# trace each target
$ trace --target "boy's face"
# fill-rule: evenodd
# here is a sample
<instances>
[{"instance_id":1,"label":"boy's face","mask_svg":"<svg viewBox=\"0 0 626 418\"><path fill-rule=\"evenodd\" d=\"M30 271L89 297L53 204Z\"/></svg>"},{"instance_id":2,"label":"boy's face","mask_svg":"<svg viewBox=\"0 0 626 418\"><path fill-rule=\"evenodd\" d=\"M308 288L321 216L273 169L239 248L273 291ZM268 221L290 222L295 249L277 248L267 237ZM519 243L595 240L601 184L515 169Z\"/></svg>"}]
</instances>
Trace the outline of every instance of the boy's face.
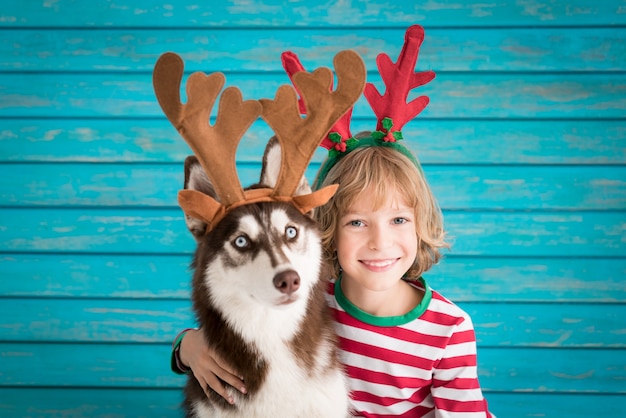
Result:
<instances>
[{"instance_id":1,"label":"boy's face","mask_svg":"<svg viewBox=\"0 0 626 418\"><path fill-rule=\"evenodd\" d=\"M412 265L416 257L418 244L417 239L414 208L408 206L402 196L396 192L390 194L379 209L374 210L367 190L360 194L348 211L340 217L335 237L338 260L343 271L342 282L352 287L359 286L360 291L382 292L393 289Z\"/></svg>"}]
</instances>

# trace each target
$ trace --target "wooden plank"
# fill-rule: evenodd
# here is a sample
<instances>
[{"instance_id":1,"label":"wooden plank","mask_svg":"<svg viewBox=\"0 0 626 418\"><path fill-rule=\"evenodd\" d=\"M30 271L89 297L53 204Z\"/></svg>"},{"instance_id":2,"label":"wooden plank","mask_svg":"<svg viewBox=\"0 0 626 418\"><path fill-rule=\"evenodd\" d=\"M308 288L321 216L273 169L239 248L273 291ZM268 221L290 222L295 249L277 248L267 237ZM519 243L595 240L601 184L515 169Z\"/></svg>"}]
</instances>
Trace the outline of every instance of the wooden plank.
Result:
<instances>
[{"instance_id":1,"label":"wooden plank","mask_svg":"<svg viewBox=\"0 0 626 418\"><path fill-rule=\"evenodd\" d=\"M482 348L478 353L479 378L483 388L494 391L539 392L565 392L617 394L626 392L623 382L626 371L626 366L622 360L623 350L582 349L576 350L560 349L526 349Z\"/></svg>"},{"instance_id":2,"label":"wooden plank","mask_svg":"<svg viewBox=\"0 0 626 418\"><path fill-rule=\"evenodd\" d=\"M575 257L560 258L548 257L532 258L522 257L508 258L460 257L448 256L424 275L430 284L452 300L458 302L475 302L482 301L503 302L507 301L514 302L626 302L626 287L623 279L626 275L626 258L587 258Z\"/></svg>"},{"instance_id":3,"label":"wooden plank","mask_svg":"<svg viewBox=\"0 0 626 418\"><path fill-rule=\"evenodd\" d=\"M490 210L495 209L518 210L540 209L549 210L626 210L626 166L593 167L565 166L448 166L430 165L424 167L424 172L441 207L445 210L469 209L476 210ZM45 164L37 163L0 165L0 200L7 206L15 207L30 206L81 206L85 207L136 206L177 207L176 193L184 186L183 164L144 164L140 165L118 164ZM258 182L261 170L260 157L257 164L240 163L238 172L241 183L245 186ZM311 183L319 169L319 164L311 164L306 173ZM15 178L20 179L21 187L15 187Z\"/></svg>"},{"instance_id":4,"label":"wooden plank","mask_svg":"<svg viewBox=\"0 0 626 418\"><path fill-rule=\"evenodd\" d=\"M148 418L161 417L179 418L182 414L180 405L183 398L183 392L181 388L166 389L145 388L129 388L121 389L99 388L51 388L0 388L0 415L7 417L37 418L106 418L117 417Z\"/></svg>"},{"instance_id":5,"label":"wooden plank","mask_svg":"<svg viewBox=\"0 0 626 418\"><path fill-rule=\"evenodd\" d=\"M514 393L490 392L486 391L485 395L491 412L498 417L517 418L534 418L538 417L547 418L582 418L606 416L620 416L626 408L626 397L621 395L593 394L578 394L574 395L568 394L542 393Z\"/></svg>"},{"instance_id":6,"label":"wooden plank","mask_svg":"<svg viewBox=\"0 0 626 418\"><path fill-rule=\"evenodd\" d=\"M14 297L55 297L102 298L177 299L188 300L191 280L190 265L192 258L191 254L177 255L160 254L156 256L150 254L142 255L117 254L108 256L82 254L0 254L0 271L12 280L0 280L0 295Z\"/></svg>"},{"instance_id":7,"label":"wooden plank","mask_svg":"<svg viewBox=\"0 0 626 418\"><path fill-rule=\"evenodd\" d=\"M170 343L179 331L195 324L189 300L75 299L12 299L0 299L3 313L0 323L0 341L22 341L34 343L52 342L127 343ZM519 303L476 303L467 302L458 304L472 317L479 347L626 348L622 333L626 328L626 305L613 304Z\"/></svg>"},{"instance_id":8,"label":"wooden plank","mask_svg":"<svg viewBox=\"0 0 626 418\"><path fill-rule=\"evenodd\" d=\"M181 413L180 404L182 400L182 393L181 389L157 390L134 389L130 390L86 389L0 389L0 393L4 400L0 406L0 410L5 416L20 417L113 417L179 417Z\"/></svg>"},{"instance_id":9,"label":"wooden plank","mask_svg":"<svg viewBox=\"0 0 626 418\"><path fill-rule=\"evenodd\" d=\"M109 299L19 299L0 299L4 314L1 320L0 341L19 341L35 343L79 342L136 343L155 343L170 344L180 330L194 325L195 321L189 300L137 300L127 299L123 300ZM20 311L8 313L7 309L16 309Z\"/></svg>"},{"instance_id":10,"label":"wooden plank","mask_svg":"<svg viewBox=\"0 0 626 418\"><path fill-rule=\"evenodd\" d=\"M504 256L508 255L525 256L531 255L548 257L559 256L577 257L579 256L624 257L623 239L626 229L626 223L622 212L562 212L512 213L480 212L474 213L450 212L444 214L449 239L453 244L451 253L457 255L479 255Z\"/></svg>"},{"instance_id":11,"label":"wooden plank","mask_svg":"<svg viewBox=\"0 0 626 418\"><path fill-rule=\"evenodd\" d=\"M76 418L118 417L151 418L155 416L166 418L178 418L180 414L179 405L182 399L182 389L152 389L130 388L120 389L98 388L50 388L0 388L0 413L4 416L28 418L32 417L49 418L71 417ZM491 412L499 417L516 418L533 418L539 416L546 418L587 418L593 416L619 416L626 408L626 397L618 395L594 394L532 393L504 393L484 391ZM37 399L36 404L31 401Z\"/></svg>"},{"instance_id":12,"label":"wooden plank","mask_svg":"<svg viewBox=\"0 0 626 418\"><path fill-rule=\"evenodd\" d=\"M78 387L119 388L162 388L166 389L179 388L185 382L185 377L174 374L170 369L171 344L90 344L2 343L0 347L0 386L20 387L37 386L62 387L74 388ZM40 373L24 373L24 370L34 370L45 371Z\"/></svg>"},{"instance_id":13,"label":"wooden plank","mask_svg":"<svg viewBox=\"0 0 626 418\"><path fill-rule=\"evenodd\" d=\"M476 332L478 346L501 347L540 347L579 348L583 347L614 348L626 348L623 334L626 329L626 306L618 304L580 304L552 303L547 304L511 303L465 303L458 304L471 316Z\"/></svg>"},{"instance_id":14,"label":"wooden plank","mask_svg":"<svg viewBox=\"0 0 626 418\"><path fill-rule=\"evenodd\" d=\"M430 285L455 302L524 302L621 303L626 302L626 287L623 280L626 275L626 258L574 258L480 257L476 256L464 257L447 256L424 275ZM189 296L191 254L169 255L92 254L0 254L0 270L11 280L0 280L0 296L43 298L52 297L170 299L187 300Z\"/></svg>"},{"instance_id":15,"label":"wooden plank","mask_svg":"<svg viewBox=\"0 0 626 418\"><path fill-rule=\"evenodd\" d=\"M183 254L192 252L195 244L185 228L181 210L177 209L146 208L142 209L100 209L66 208L60 209L0 208L4 238L0 243L0 252L62 252L95 253L107 252L139 254ZM466 255L568 257L588 256L609 257L622 257L626 256L623 241L626 228L623 212L445 212L445 216L449 239L453 242L452 253L457 256Z\"/></svg>"},{"instance_id":16,"label":"wooden plank","mask_svg":"<svg viewBox=\"0 0 626 418\"><path fill-rule=\"evenodd\" d=\"M407 145L418 155L422 164L547 164L551 165L626 164L626 124L621 120L553 120L549 121L517 120L422 120L418 118L403 129ZM0 162L120 162L135 163L158 162L182 164L184 158L192 152L164 117L155 119L4 119L0 127ZM239 162L258 161L272 132L264 122L257 121L243 139L237 155ZM374 129L377 122L373 118L355 119L351 126L353 133ZM328 153L321 149L315 154L314 161L320 163ZM551 128L546 130L546 122Z\"/></svg>"},{"instance_id":17,"label":"wooden plank","mask_svg":"<svg viewBox=\"0 0 626 418\"><path fill-rule=\"evenodd\" d=\"M154 3L148 0L127 0L122 5L102 0L91 2L87 5L80 1L62 0L50 4L32 0L28 0L13 4L6 4L0 16L0 27L125 27L221 27L240 26L263 27L272 26L295 27L402 27L417 23L433 26L531 26L616 25L626 23L622 10L624 6L623 0L602 1L576 0L561 2L538 0L531 2L461 2L450 0L438 0L426 2L416 2L412 0L388 0L373 2L328 2L322 3L292 2L288 8L280 0L256 0L243 3L230 0L222 2L187 2L183 5Z\"/></svg>"},{"instance_id":18,"label":"wooden plank","mask_svg":"<svg viewBox=\"0 0 626 418\"><path fill-rule=\"evenodd\" d=\"M179 388L185 378L173 374L169 369L170 344L52 344L2 343L0 347L0 386L21 387L43 386L54 387L73 387L86 386L96 388ZM478 368L481 385L486 391L504 391L580 393L626 394L623 382L625 367L615 350L599 349L580 349L576 350L557 348L536 349L532 348L497 348L481 347L478 353ZM45 370L45 373L24 373L24 370Z\"/></svg>"},{"instance_id":19,"label":"wooden plank","mask_svg":"<svg viewBox=\"0 0 626 418\"><path fill-rule=\"evenodd\" d=\"M626 209L626 167L589 167L571 166L563 167L541 166L480 166L466 167L462 166L448 167L430 166L424 168L424 172L439 203L444 210L491 210L495 209L514 210L619 210Z\"/></svg>"},{"instance_id":20,"label":"wooden plank","mask_svg":"<svg viewBox=\"0 0 626 418\"><path fill-rule=\"evenodd\" d=\"M300 30L271 27L267 28L220 30L213 28L190 30L117 29L97 30L62 30L23 29L7 31L0 39L0 55L6 58L0 63L0 71L70 71L74 72L107 71L152 71L158 56L167 51L173 51L184 57L187 71L213 72L264 71L283 72L279 54L290 49L299 55L306 68L313 69L319 66L331 66L335 54L344 49L353 49L360 53L370 71L376 71L375 57L382 51L396 58L403 44L405 28L356 29L347 27L334 29L331 34L327 29ZM436 71L618 71L626 68L626 31L609 28L588 27L546 28L464 28L428 29L425 40L421 48L418 67L432 68Z\"/></svg>"},{"instance_id":21,"label":"wooden plank","mask_svg":"<svg viewBox=\"0 0 626 418\"><path fill-rule=\"evenodd\" d=\"M472 72L468 73L440 73L435 80L409 96L426 95L430 97L430 105L423 111L423 118L464 119L468 118L489 119L519 118L524 119L608 119L623 119L626 106L626 80L622 74L606 73L583 73L497 74ZM154 96L151 73L124 73L84 74L62 73L0 74L0 85L5 86L0 92L0 118L23 117L69 118L82 117L164 117ZM245 99L274 97L276 89L287 82L287 76L277 73L241 74L227 74L227 85L239 86ZM354 107L354 117L370 117L372 112L363 96ZM382 89L379 75L370 75L369 80Z\"/></svg>"}]
</instances>

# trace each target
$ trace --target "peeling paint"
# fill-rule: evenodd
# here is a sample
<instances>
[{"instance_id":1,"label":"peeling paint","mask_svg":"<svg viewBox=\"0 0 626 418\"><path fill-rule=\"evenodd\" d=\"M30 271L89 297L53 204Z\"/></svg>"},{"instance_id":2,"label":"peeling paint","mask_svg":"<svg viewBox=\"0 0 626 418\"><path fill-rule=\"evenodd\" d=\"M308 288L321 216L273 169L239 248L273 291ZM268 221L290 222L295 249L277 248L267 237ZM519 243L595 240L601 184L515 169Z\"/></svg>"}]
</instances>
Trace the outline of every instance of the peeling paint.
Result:
<instances>
[{"instance_id":1,"label":"peeling paint","mask_svg":"<svg viewBox=\"0 0 626 418\"><path fill-rule=\"evenodd\" d=\"M589 371L575 375L558 372L550 371L550 374L556 377L566 379L579 380L583 380L591 378L594 374L594 370L589 370Z\"/></svg>"}]
</instances>

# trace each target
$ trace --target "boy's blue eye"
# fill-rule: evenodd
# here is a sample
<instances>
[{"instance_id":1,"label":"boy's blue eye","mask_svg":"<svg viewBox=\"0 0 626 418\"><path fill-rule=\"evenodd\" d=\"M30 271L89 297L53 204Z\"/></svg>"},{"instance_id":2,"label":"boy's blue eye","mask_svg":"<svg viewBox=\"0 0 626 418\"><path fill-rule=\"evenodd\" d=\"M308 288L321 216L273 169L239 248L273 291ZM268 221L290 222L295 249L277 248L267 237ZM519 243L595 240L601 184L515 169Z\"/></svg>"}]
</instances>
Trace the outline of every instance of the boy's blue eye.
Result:
<instances>
[{"instance_id":1,"label":"boy's blue eye","mask_svg":"<svg viewBox=\"0 0 626 418\"><path fill-rule=\"evenodd\" d=\"M362 225L362 221L358 220L352 220L351 222L350 220L350 225L353 226L360 226Z\"/></svg>"},{"instance_id":2,"label":"boy's blue eye","mask_svg":"<svg viewBox=\"0 0 626 418\"><path fill-rule=\"evenodd\" d=\"M405 218L399 217L394 219L394 224L403 224L407 222L407 219Z\"/></svg>"}]
</instances>

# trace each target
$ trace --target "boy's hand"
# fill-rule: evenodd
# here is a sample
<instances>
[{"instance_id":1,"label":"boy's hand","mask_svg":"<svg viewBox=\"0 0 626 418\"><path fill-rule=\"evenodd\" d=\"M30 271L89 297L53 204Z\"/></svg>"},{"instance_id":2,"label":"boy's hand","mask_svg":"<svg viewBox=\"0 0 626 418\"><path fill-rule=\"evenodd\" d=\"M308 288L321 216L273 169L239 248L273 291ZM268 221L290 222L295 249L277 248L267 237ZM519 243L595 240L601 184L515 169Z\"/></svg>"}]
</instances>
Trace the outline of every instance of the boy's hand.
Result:
<instances>
[{"instance_id":1,"label":"boy's hand","mask_svg":"<svg viewBox=\"0 0 626 418\"><path fill-rule=\"evenodd\" d=\"M226 364L216 354L206 343L201 330L190 330L184 336L180 346L180 359L183 364L191 368L194 376L208 396L210 388L232 404L234 403L233 397L229 395L226 389L219 379L236 388L245 395L246 389L243 380L236 371Z\"/></svg>"}]
</instances>

